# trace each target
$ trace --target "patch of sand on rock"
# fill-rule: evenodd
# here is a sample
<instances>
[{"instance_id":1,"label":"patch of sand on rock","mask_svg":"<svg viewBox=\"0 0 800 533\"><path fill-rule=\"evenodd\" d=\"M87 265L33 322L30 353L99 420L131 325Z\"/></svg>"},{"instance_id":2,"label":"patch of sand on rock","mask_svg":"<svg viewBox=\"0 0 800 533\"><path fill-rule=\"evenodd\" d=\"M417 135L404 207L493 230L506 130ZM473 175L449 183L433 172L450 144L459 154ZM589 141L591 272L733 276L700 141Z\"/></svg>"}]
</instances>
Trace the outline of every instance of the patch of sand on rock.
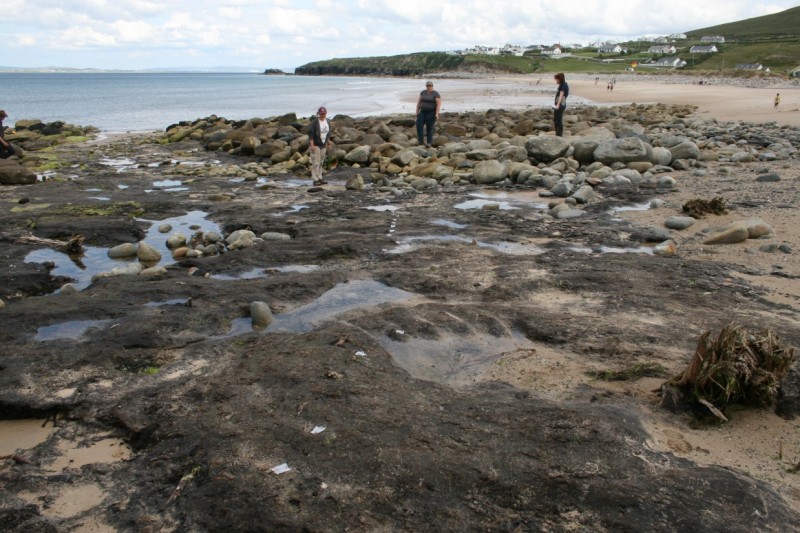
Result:
<instances>
[{"instance_id":1,"label":"patch of sand on rock","mask_svg":"<svg viewBox=\"0 0 800 533\"><path fill-rule=\"evenodd\" d=\"M70 441L61 441L58 445L59 457L48 467L53 470L60 471L68 468L77 469L89 464L104 463L111 463L128 460L132 455L130 448L121 440L114 438L105 438L96 441L87 446L81 446L77 443Z\"/></svg>"},{"instance_id":2,"label":"patch of sand on rock","mask_svg":"<svg viewBox=\"0 0 800 533\"><path fill-rule=\"evenodd\" d=\"M45 420L31 419L33 420L6 420L0 421L0 456L6 456L13 455L18 449L26 450L34 447L46 441L55 430L51 423Z\"/></svg>"},{"instance_id":3,"label":"patch of sand on rock","mask_svg":"<svg viewBox=\"0 0 800 533\"><path fill-rule=\"evenodd\" d=\"M754 478L771 484L795 509L800 510L800 474L788 472L800 464L800 419L788 421L766 410L754 409L742 410L733 414L730 422L705 428L691 428L686 418L663 412L653 412L653 417L642 417L642 421L651 437L649 444L656 451L668 452L704 465L716 465L740 471Z\"/></svg>"},{"instance_id":4,"label":"patch of sand on rock","mask_svg":"<svg viewBox=\"0 0 800 533\"><path fill-rule=\"evenodd\" d=\"M75 517L101 505L107 494L99 485L88 483L80 484L59 486L55 492L42 494L28 492L17 494L21 499L35 505L40 505L43 499L49 503L42 506L41 512L44 517L66 519Z\"/></svg>"}]
</instances>

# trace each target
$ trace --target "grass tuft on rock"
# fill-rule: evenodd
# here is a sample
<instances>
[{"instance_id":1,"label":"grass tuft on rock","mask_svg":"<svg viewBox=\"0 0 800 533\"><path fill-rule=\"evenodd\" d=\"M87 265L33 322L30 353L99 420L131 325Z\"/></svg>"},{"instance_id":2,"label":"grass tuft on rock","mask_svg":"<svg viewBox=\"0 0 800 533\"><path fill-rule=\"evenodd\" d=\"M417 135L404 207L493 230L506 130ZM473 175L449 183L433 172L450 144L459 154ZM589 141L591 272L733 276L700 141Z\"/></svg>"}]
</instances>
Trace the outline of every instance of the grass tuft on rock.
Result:
<instances>
[{"instance_id":1,"label":"grass tuft on rock","mask_svg":"<svg viewBox=\"0 0 800 533\"><path fill-rule=\"evenodd\" d=\"M726 420L722 414L730 404L765 407L774 404L780 383L786 376L795 358L795 348L785 343L769 329L753 333L739 325L729 324L723 328L716 339L712 339L710 330L701 335L694 355L682 375L674 377L667 385L681 389L684 394L684 400L688 405L697 407L704 406L719 418Z\"/></svg>"},{"instance_id":2,"label":"grass tuft on rock","mask_svg":"<svg viewBox=\"0 0 800 533\"><path fill-rule=\"evenodd\" d=\"M633 381L645 377L667 377L668 373L667 369L662 365L657 363L639 363L628 368L621 370L614 371L610 370L600 371L591 371L586 373L591 377L603 381Z\"/></svg>"},{"instance_id":3,"label":"grass tuft on rock","mask_svg":"<svg viewBox=\"0 0 800 533\"><path fill-rule=\"evenodd\" d=\"M683 205L682 210L690 216L697 219L702 218L707 214L723 215L727 213L726 200L721 197L715 197L711 200L695 199L690 200Z\"/></svg>"}]
</instances>

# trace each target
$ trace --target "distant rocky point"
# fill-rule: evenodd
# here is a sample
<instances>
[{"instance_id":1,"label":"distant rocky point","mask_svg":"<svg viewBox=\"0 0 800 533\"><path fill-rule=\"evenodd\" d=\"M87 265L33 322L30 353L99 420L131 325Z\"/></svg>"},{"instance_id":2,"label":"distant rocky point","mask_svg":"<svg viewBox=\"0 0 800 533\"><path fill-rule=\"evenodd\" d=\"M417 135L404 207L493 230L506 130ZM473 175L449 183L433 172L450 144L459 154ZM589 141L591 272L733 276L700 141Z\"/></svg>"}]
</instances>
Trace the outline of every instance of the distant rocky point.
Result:
<instances>
[{"instance_id":1,"label":"distant rocky point","mask_svg":"<svg viewBox=\"0 0 800 533\"><path fill-rule=\"evenodd\" d=\"M286 75L286 73L280 69L266 69L263 74L266 75Z\"/></svg>"}]
</instances>

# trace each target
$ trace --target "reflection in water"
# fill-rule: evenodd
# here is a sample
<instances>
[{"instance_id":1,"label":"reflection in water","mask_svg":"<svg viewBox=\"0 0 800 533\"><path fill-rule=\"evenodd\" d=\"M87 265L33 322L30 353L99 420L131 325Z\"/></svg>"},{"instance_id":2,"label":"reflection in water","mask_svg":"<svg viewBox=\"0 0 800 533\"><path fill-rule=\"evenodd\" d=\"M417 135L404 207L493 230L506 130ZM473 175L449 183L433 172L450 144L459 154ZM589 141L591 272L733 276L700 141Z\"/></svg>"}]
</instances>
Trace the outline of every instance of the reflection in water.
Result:
<instances>
[{"instance_id":1,"label":"reflection in water","mask_svg":"<svg viewBox=\"0 0 800 533\"><path fill-rule=\"evenodd\" d=\"M346 312L390 303L407 301L417 297L414 294L403 290L390 287L373 280L354 280L347 283L340 283L314 301L291 312L274 316L274 322L263 331L268 333L279 332L304 333L312 331L326 322ZM232 327L226 337L239 335L253 331L250 317L236 319L233 323Z\"/></svg>"},{"instance_id":2,"label":"reflection in water","mask_svg":"<svg viewBox=\"0 0 800 533\"><path fill-rule=\"evenodd\" d=\"M447 227L451 229L464 229L469 226L465 224L460 224L449 220L443 219L435 219L431 221L431 224L441 226Z\"/></svg>"},{"instance_id":3,"label":"reflection in water","mask_svg":"<svg viewBox=\"0 0 800 533\"><path fill-rule=\"evenodd\" d=\"M39 341L66 340L79 340L89 329L101 327L110 322L110 320L83 320L81 321L71 321L38 328L37 333L34 340Z\"/></svg>"},{"instance_id":4,"label":"reflection in water","mask_svg":"<svg viewBox=\"0 0 800 533\"><path fill-rule=\"evenodd\" d=\"M467 237L455 235L429 235L425 236L417 236L401 238L398 242L398 246L385 252L392 254L402 254L411 252L420 248L422 243L429 242L454 242L474 245L481 248L488 248L509 255L537 255L545 253L545 250L540 247L533 244L523 244L504 241L503 242L495 243L480 241Z\"/></svg>"},{"instance_id":5,"label":"reflection in water","mask_svg":"<svg viewBox=\"0 0 800 533\"><path fill-rule=\"evenodd\" d=\"M31 251L25 258L25 263L44 263L51 262L55 265L50 275L67 277L71 279L78 290L84 290L91 284L93 276L104 272L108 272L116 268L123 268L139 262L136 258L124 259L112 259L108 257L108 248L85 246L82 256L71 256L49 248ZM161 253L163 262L172 263L172 255L166 244L166 237L158 231L158 227L164 224L170 224L175 231L180 231L188 237L199 231L206 233L212 231L219 233L220 229L217 224L207 219L208 213L200 211L193 211L182 216L170 218L159 221L143 219L136 219L140 221L151 223L144 240L149 245Z\"/></svg>"}]
</instances>

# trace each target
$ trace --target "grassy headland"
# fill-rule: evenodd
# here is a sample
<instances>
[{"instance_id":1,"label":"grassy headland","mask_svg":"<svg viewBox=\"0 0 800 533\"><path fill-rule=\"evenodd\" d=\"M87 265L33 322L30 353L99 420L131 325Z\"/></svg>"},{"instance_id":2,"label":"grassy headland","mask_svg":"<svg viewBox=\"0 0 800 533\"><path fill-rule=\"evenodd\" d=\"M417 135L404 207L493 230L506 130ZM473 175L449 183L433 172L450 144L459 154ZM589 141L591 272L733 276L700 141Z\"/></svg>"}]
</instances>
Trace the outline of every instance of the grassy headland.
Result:
<instances>
[{"instance_id":1,"label":"grassy headland","mask_svg":"<svg viewBox=\"0 0 800 533\"><path fill-rule=\"evenodd\" d=\"M615 54L599 54L596 48L569 50L565 57L556 58L542 54L538 51L527 51L524 56L502 55L456 55L443 52L425 52L392 56L331 59L309 63L296 69L296 75L335 75L422 76L445 73L476 74L525 74L558 72L613 73L636 67L649 73L657 69L645 65L665 55L648 53L650 42L632 41L620 44L627 52ZM800 6L779 13L686 32L687 39L674 42L676 55L687 63L681 70L703 75L711 71L721 74L754 74L735 68L742 64L761 64L764 70L776 74L787 74L800 66ZM707 35L719 35L725 37L725 43L715 43L718 52L708 54L690 53L692 46L704 44L700 39Z\"/></svg>"}]
</instances>

